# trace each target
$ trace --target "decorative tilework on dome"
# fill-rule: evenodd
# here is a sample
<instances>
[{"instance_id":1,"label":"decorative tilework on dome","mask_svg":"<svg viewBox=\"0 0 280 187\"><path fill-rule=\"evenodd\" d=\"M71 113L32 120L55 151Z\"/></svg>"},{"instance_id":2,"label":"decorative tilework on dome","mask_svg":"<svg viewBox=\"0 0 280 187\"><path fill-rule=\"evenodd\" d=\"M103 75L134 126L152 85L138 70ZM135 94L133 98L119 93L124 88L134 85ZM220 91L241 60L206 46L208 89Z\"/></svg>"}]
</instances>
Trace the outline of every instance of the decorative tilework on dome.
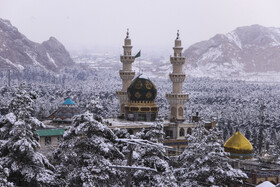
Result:
<instances>
[{"instance_id":1,"label":"decorative tilework on dome","mask_svg":"<svg viewBox=\"0 0 280 187\"><path fill-rule=\"evenodd\" d=\"M148 79L141 78L137 77L131 84L128 88L127 91L130 101L154 101L157 95L157 90L155 85Z\"/></svg>"}]
</instances>

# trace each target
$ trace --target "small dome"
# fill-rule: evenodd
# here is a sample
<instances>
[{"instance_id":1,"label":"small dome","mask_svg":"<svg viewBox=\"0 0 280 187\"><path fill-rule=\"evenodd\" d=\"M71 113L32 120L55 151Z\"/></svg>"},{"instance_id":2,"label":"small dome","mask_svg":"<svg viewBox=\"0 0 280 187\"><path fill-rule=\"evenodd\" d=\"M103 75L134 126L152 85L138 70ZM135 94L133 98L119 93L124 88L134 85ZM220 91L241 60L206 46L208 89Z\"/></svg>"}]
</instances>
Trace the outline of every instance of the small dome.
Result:
<instances>
[{"instance_id":1,"label":"small dome","mask_svg":"<svg viewBox=\"0 0 280 187\"><path fill-rule=\"evenodd\" d=\"M127 91L130 101L154 101L157 95L157 90L155 85L148 79L141 78L137 77L131 84L128 88Z\"/></svg>"},{"instance_id":2,"label":"small dome","mask_svg":"<svg viewBox=\"0 0 280 187\"><path fill-rule=\"evenodd\" d=\"M242 133L238 131L228 139L224 145L225 150L226 152L230 152L232 157L239 157L241 156L246 157L250 157L252 156L253 148L251 144L246 137L244 137Z\"/></svg>"}]
</instances>

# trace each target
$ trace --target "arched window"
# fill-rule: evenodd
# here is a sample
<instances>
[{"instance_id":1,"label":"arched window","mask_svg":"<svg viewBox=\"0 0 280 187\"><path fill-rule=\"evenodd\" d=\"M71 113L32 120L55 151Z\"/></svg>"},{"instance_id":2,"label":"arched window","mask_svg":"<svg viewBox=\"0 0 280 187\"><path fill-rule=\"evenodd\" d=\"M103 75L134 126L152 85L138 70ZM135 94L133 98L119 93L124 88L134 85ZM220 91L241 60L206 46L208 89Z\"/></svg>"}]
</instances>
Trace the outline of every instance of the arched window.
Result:
<instances>
[{"instance_id":1,"label":"arched window","mask_svg":"<svg viewBox=\"0 0 280 187\"><path fill-rule=\"evenodd\" d=\"M187 129L187 134L191 135L192 133L192 129L190 128Z\"/></svg>"},{"instance_id":2,"label":"arched window","mask_svg":"<svg viewBox=\"0 0 280 187\"><path fill-rule=\"evenodd\" d=\"M180 136L184 136L185 135L185 131L184 128L180 128L179 135Z\"/></svg>"},{"instance_id":3,"label":"arched window","mask_svg":"<svg viewBox=\"0 0 280 187\"><path fill-rule=\"evenodd\" d=\"M180 106L178 110L179 116L183 116L183 108L181 107Z\"/></svg>"}]
</instances>

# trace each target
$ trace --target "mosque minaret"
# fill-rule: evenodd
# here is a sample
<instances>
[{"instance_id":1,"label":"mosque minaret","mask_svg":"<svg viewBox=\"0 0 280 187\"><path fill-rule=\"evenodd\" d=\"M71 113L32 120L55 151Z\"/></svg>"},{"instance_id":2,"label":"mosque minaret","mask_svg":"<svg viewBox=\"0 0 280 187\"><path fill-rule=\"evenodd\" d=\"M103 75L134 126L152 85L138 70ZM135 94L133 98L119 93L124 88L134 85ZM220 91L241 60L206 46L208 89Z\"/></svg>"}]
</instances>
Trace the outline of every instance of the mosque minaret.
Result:
<instances>
[{"instance_id":1,"label":"mosque minaret","mask_svg":"<svg viewBox=\"0 0 280 187\"><path fill-rule=\"evenodd\" d=\"M170 121L182 121L185 119L184 110L184 104L187 102L188 98L188 94L182 92L182 85L184 81L186 76L183 71L183 65L185 62L185 58L182 54L183 47L181 45L181 41L179 37L179 30L177 33L177 37L175 41L175 45L173 48L174 52L174 56L170 56L170 61L173 66L173 72L169 74L169 76L172 82L172 93L170 93L166 94L166 97L170 105L170 113L169 117Z\"/></svg>"},{"instance_id":2,"label":"mosque minaret","mask_svg":"<svg viewBox=\"0 0 280 187\"><path fill-rule=\"evenodd\" d=\"M120 76L122 80L122 90L116 92L117 96L120 101L120 116L124 116L124 107L127 102L128 102L127 89L135 75L135 73L136 72L132 71L132 63L134 62L135 58L135 57L131 55L132 47L133 47L131 44L131 40L129 36L129 30L127 30L127 35L124 41L123 51L123 55L120 56L120 61L121 61L123 65L122 70L119 71Z\"/></svg>"}]
</instances>

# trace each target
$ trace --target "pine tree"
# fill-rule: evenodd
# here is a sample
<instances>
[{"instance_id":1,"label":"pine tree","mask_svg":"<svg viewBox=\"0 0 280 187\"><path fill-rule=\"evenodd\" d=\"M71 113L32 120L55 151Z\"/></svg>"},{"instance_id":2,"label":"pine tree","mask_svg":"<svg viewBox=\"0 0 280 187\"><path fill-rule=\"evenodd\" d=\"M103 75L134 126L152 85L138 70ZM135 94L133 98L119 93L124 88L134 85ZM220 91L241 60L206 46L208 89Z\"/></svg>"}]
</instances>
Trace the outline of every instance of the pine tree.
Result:
<instances>
[{"instance_id":1,"label":"pine tree","mask_svg":"<svg viewBox=\"0 0 280 187\"><path fill-rule=\"evenodd\" d=\"M178 158L178 162L180 167L175 169L175 176L176 176L180 186L198 186L197 184L204 186L218 185L219 186L227 186L233 183L241 183L243 178L247 178L246 174L241 171L242 170L233 169L229 162L228 153L225 152L222 146L221 133L215 129L208 131L203 127L199 127L194 130L192 135L187 135L188 145L185 150Z\"/></svg>"},{"instance_id":2,"label":"pine tree","mask_svg":"<svg viewBox=\"0 0 280 187\"><path fill-rule=\"evenodd\" d=\"M86 109L88 112L93 114L94 115L94 119L100 122L103 122L102 111L103 113L103 108L101 104L100 105L99 97L97 96L93 97L92 97L86 107Z\"/></svg>"},{"instance_id":3,"label":"pine tree","mask_svg":"<svg viewBox=\"0 0 280 187\"><path fill-rule=\"evenodd\" d=\"M45 156L37 152L40 147L39 142L38 144L39 137L35 130L38 128L42 128L43 124L36 118L32 117L33 111L33 104L36 97L36 93L27 93L21 86L15 94L15 97L10 101L9 107L10 113L3 117L0 123L0 163L6 174L8 181L20 186L52 186L54 181L53 167L46 158Z\"/></svg>"},{"instance_id":4,"label":"pine tree","mask_svg":"<svg viewBox=\"0 0 280 187\"><path fill-rule=\"evenodd\" d=\"M138 170L133 174L132 179L132 186L147 186L170 187L178 186L177 185L175 178L173 174L173 170L171 166L169 166L168 159L165 155L166 153L162 143L157 142L162 142L164 133L163 130L163 121L158 119L151 127L148 131L142 130L142 132L137 134L138 137L155 143L155 146L140 146L136 147L133 165L140 167L144 167L154 169L157 171Z\"/></svg>"},{"instance_id":5,"label":"pine tree","mask_svg":"<svg viewBox=\"0 0 280 187\"><path fill-rule=\"evenodd\" d=\"M117 137L107 126L95 120L96 115L88 112L74 117L72 127L64 133L63 140L55 154L55 159L58 164L57 169L59 174L59 178L63 186L108 186L121 185L123 181L121 181L122 175L122 171L109 167L112 165L122 165L121 161L123 160L124 156L115 145Z\"/></svg>"}]
</instances>

